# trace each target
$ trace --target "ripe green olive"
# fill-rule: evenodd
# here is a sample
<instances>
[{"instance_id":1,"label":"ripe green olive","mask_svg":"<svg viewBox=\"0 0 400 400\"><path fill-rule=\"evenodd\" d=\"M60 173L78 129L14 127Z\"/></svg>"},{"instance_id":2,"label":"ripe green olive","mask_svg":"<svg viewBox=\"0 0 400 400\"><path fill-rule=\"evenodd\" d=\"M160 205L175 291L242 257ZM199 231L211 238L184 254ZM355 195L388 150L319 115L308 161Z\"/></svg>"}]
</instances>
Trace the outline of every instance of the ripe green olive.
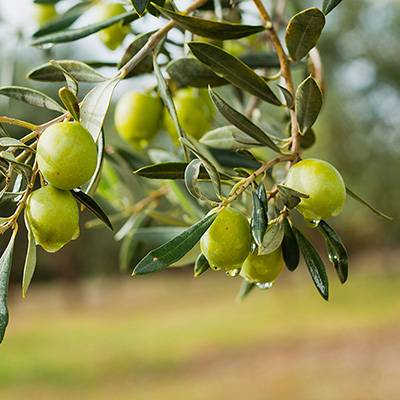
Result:
<instances>
[{"instance_id":1,"label":"ripe green olive","mask_svg":"<svg viewBox=\"0 0 400 400\"><path fill-rule=\"evenodd\" d=\"M210 129L214 116L215 109L206 89L186 88L177 90L174 97L174 102L180 124L187 135L192 137L198 140ZM167 110L165 110L164 117L164 126L171 137L175 144L179 145L179 137L174 123Z\"/></svg>"},{"instance_id":2,"label":"ripe green olive","mask_svg":"<svg viewBox=\"0 0 400 400\"><path fill-rule=\"evenodd\" d=\"M115 127L118 133L122 138L130 143L135 149L140 151L146 147L158 132L161 126L163 111L163 104L160 98L149 95L136 92L130 92L123 95L116 105L115 114Z\"/></svg>"},{"instance_id":3,"label":"ripe green olive","mask_svg":"<svg viewBox=\"0 0 400 400\"><path fill-rule=\"evenodd\" d=\"M25 217L34 236L37 243L45 250L50 253L56 252L71 240L75 240L79 235L79 212L77 204L72 194L68 191L58 189L52 185L48 185L31 193L27 200L25 211Z\"/></svg>"},{"instance_id":4,"label":"ripe green olive","mask_svg":"<svg viewBox=\"0 0 400 400\"><path fill-rule=\"evenodd\" d=\"M129 31L129 26L123 26L121 22L118 22L102 30L97 32L97 34L100 39L110 50L114 50L121 45L125 37ZM96 21L99 22L112 17L126 12L126 9L120 4L105 3L101 3L96 6Z\"/></svg>"},{"instance_id":5,"label":"ripe green olive","mask_svg":"<svg viewBox=\"0 0 400 400\"><path fill-rule=\"evenodd\" d=\"M226 271L232 270L240 268L243 262L249 254L251 237L250 225L246 217L239 211L231 207L229 207L220 212L210 227L201 238L201 249L203 254L213 268L216 269L220 268Z\"/></svg>"},{"instance_id":6,"label":"ripe green olive","mask_svg":"<svg viewBox=\"0 0 400 400\"><path fill-rule=\"evenodd\" d=\"M95 171L97 160L97 150L95 142L87 129L77 122L62 122L50 126L43 132L39 140L37 148L37 159L40 170L47 182L60 189L69 190L77 187L83 184L89 180Z\"/></svg>"},{"instance_id":7,"label":"ripe green olive","mask_svg":"<svg viewBox=\"0 0 400 400\"><path fill-rule=\"evenodd\" d=\"M270 253L263 255L257 255L257 251L253 254L250 252L243 264L240 274L243 277L249 282L262 284L269 283L273 283L283 269L283 259L281 246L277 248L277 249Z\"/></svg>"},{"instance_id":8,"label":"ripe green olive","mask_svg":"<svg viewBox=\"0 0 400 400\"><path fill-rule=\"evenodd\" d=\"M33 15L35 20L36 20L40 27L42 27L48 23L58 15L54 4L47 4L33 3Z\"/></svg>"},{"instance_id":9,"label":"ripe green olive","mask_svg":"<svg viewBox=\"0 0 400 400\"><path fill-rule=\"evenodd\" d=\"M330 164L324 161L316 159L306 159L294 165L289 169L285 185L305 194L309 195L309 199L302 198L300 202L296 207L299 212L303 214L304 218L311 221L318 221L330 218L337 215L341 212L345 200L346 190L344 182L339 172Z\"/></svg>"}]
</instances>

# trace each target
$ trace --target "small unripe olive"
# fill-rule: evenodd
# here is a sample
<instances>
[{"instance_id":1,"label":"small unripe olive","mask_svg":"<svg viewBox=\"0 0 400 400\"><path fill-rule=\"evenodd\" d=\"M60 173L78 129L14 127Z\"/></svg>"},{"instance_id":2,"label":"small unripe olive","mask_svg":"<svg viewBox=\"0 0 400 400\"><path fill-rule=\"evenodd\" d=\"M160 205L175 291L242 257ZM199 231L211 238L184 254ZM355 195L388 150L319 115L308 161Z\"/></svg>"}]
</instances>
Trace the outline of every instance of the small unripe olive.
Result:
<instances>
[{"instance_id":1,"label":"small unripe olive","mask_svg":"<svg viewBox=\"0 0 400 400\"><path fill-rule=\"evenodd\" d=\"M79 235L79 212L77 204L72 194L68 191L58 189L52 185L48 185L32 192L28 197L25 210L25 216L28 223L37 243L46 251L52 253L57 251L70 241L76 239Z\"/></svg>"},{"instance_id":2,"label":"small unripe olive","mask_svg":"<svg viewBox=\"0 0 400 400\"><path fill-rule=\"evenodd\" d=\"M58 15L54 4L47 4L33 3L33 15L35 20L36 20L40 27L42 27L48 23Z\"/></svg>"},{"instance_id":3,"label":"small unripe olive","mask_svg":"<svg viewBox=\"0 0 400 400\"><path fill-rule=\"evenodd\" d=\"M215 109L209 96L207 90L203 89L187 88L177 90L174 97L174 102L180 124L187 135L199 140L210 128L214 117L214 113ZM175 125L170 115L167 110L165 110L164 117L164 126L167 131L173 140L175 144L179 144L178 135Z\"/></svg>"},{"instance_id":4,"label":"small unripe olive","mask_svg":"<svg viewBox=\"0 0 400 400\"><path fill-rule=\"evenodd\" d=\"M110 50L114 50L121 45L123 41L129 30L129 26L123 26L121 22L118 22L102 30L97 32L97 34L100 39ZM96 7L96 21L99 22L112 17L126 12L126 10L121 4L103 3L99 3Z\"/></svg>"},{"instance_id":5,"label":"small unripe olive","mask_svg":"<svg viewBox=\"0 0 400 400\"><path fill-rule=\"evenodd\" d=\"M202 237L200 242L202 252L212 268L219 268L227 271L240 268L243 262L249 254L251 237L250 225L246 217L239 211L230 206L219 213L210 227Z\"/></svg>"},{"instance_id":6,"label":"small unripe olive","mask_svg":"<svg viewBox=\"0 0 400 400\"><path fill-rule=\"evenodd\" d=\"M263 255L257 255L257 252L253 253L250 252L243 264L240 274L242 276L248 281L252 283L258 283L262 284L274 282L282 270L283 268L283 260L281 247L278 247L277 249L270 253Z\"/></svg>"},{"instance_id":7,"label":"small unripe olive","mask_svg":"<svg viewBox=\"0 0 400 400\"><path fill-rule=\"evenodd\" d=\"M97 162L97 150L96 145L89 131L78 122L62 122L50 126L43 132L39 139L37 149L37 159L40 170L47 182L60 189L69 190L77 187L87 182L91 177L95 170Z\"/></svg>"},{"instance_id":8,"label":"small unripe olive","mask_svg":"<svg viewBox=\"0 0 400 400\"><path fill-rule=\"evenodd\" d=\"M330 163L317 159L306 159L295 164L289 169L285 185L309 196L309 198L301 198L300 202L296 207L299 212L303 214L304 218L311 221L317 221L327 219L337 215L341 212L346 196L346 188L343 180L339 172Z\"/></svg>"},{"instance_id":9,"label":"small unripe olive","mask_svg":"<svg viewBox=\"0 0 400 400\"><path fill-rule=\"evenodd\" d=\"M158 132L161 126L163 111L163 104L160 98L149 95L136 92L130 92L123 95L116 105L115 114L115 127L118 133L122 138L130 143L135 149L140 150L146 147Z\"/></svg>"}]
</instances>

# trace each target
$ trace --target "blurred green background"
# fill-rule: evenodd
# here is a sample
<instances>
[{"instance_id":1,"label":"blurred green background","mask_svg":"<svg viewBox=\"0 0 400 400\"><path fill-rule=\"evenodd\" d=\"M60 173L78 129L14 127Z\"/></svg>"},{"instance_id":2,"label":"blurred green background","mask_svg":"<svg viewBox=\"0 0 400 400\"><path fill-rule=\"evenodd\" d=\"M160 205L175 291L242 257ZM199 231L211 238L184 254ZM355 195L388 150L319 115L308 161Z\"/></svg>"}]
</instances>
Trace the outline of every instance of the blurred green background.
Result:
<instances>
[{"instance_id":1,"label":"blurred green background","mask_svg":"<svg viewBox=\"0 0 400 400\"><path fill-rule=\"evenodd\" d=\"M82 226L91 216L83 212L81 237L52 256L39 249L37 269L26 299L22 299L20 285L26 245L23 233L18 235L10 286L10 325L0 351L0 398L13 400L28 396L33 399L236 399L386 399L399 397L400 351L399 295L400 275L398 266L400 227L397 209L400 175L400 69L400 11L397 1L344 1L329 16L319 46L326 76L326 87L324 108L316 126L317 143L304 156L323 158L337 166L349 187L374 206L395 218L392 223L381 219L352 199L347 200L342 214L331 222L350 251L350 280L342 287L330 270L331 293L329 304L320 299L303 264L294 275L285 270L270 291L255 290L242 304L234 301L241 282L212 272L194 280L191 268L167 270L153 276L131 278L129 273L121 274L118 269L119 244L106 229L87 230ZM118 62L124 49L111 53L93 37L43 50L25 46L36 28L30 18L29 0L0 1L0 48L1 54L0 85L31 86L56 98L59 86L29 81L24 77L29 70L51 59L73 59ZM55 115L0 96L0 114L41 124ZM125 91L155 84L150 76L123 82L116 90L114 101ZM121 144L115 136L112 118L114 102L106 120L106 136L111 143ZM314 244L322 249L322 238L310 236ZM321 2L306 1L300 7L319 6ZM1 250L7 245L7 233L0 241ZM101 71L110 77L114 70ZM82 85L82 94L91 86ZM18 138L19 130L10 128ZM141 248L138 257L146 251Z\"/></svg>"}]
</instances>

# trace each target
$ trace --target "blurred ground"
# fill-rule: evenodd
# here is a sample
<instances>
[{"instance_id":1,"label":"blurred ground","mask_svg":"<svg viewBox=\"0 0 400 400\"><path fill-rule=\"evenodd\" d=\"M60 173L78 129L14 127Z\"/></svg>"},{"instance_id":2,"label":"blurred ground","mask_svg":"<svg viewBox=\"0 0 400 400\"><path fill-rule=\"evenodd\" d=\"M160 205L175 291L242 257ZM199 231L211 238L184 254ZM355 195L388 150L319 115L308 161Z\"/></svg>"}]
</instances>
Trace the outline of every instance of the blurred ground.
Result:
<instances>
[{"instance_id":1,"label":"blurred ground","mask_svg":"<svg viewBox=\"0 0 400 400\"><path fill-rule=\"evenodd\" d=\"M352 272L347 283L342 287L330 273L331 295L328 304L322 300L313 286L304 266L294 274L285 271L271 290L264 292L257 289L242 304L234 301L240 282L212 271L194 280L189 270L161 272L151 276L87 281L78 286L59 284L40 284L31 287L25 300L21 299L19 288L12 290L10 302L10 323L5 340L0 349L0 399L5 400L28 398L33 400L62 399L126 399L201 400L250 399L307 400L322 399L361 400L400 399L400 311L398 253L366 253L362 256L352 258Z\"/></svg>"}]
</instances>

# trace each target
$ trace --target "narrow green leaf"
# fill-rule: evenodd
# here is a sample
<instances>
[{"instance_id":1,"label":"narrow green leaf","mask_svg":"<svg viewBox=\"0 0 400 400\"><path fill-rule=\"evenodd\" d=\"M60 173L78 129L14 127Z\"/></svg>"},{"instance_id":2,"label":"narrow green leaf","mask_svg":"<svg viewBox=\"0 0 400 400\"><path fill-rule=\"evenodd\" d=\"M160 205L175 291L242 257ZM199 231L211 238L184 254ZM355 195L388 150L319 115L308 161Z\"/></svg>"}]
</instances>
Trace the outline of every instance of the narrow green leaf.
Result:
<instances>
[{"instance_id":1,"label":"narrow green leaf","mask_svg":"<svg viewBox=\"0 0 400 400\"><path fill-rule=\"evenodd\" d=\"M35 150L30 147L19 140L11 137L0 137L0 146L5 147L13 147L30 149L31 151L35 152Z\"/></svg>"},{"instance_id":2,"label":"narrow green leaf","mask_svg":"<svg viewBox=\"0 0 400 400\"><path fill-rule=\"evenodd\" d=\"M35 270L36 264L36 244L34 236L30 228L29 224L25 217L25 224L27 228L28 234L28 247L26 255L23 274L22 289L22 294L25 299L25 297L28 289L32 279Z\"/></svg>"},{"instance_id":3,"label":"narrow green leaf","mask_svg":"<svg viewBox=\"0 0 400 400\"><path fill-rule=\"evenodd\" d=\"M79 85L76 79L56 61L54 60L53 60L49 62L53 67L61 71L63 74L67 83L67 85L70 91L76 96L78 95L79 89Z\"/></svg>"},{"instance_id":4,"label":"narrow green leaf","mask_svg":"<svg viewBox=\"0 0 400 400\"><path fill-rule=\"evenodd\" d=\"M261 181L256 191L257 196L261 202L262 207L268 221L268 199L267 194L265 190L264 184Z\"/></svg>"},{"instance_id":5,"label":"narrow green leaf","mask_svg":"<svg viewBox=\"0 0 400 400\"><path fill-rule=\"evenodd\" d=\"M293 61L298 61L308 54L308 53L317 43L325 23L325 16L319 9L314 7L315 8L310 8L300 12L291 18L287 27L285 35L285 41L289 54Z\"/></svg>"},{"instance_id":6,"label":"narrow green leaf","mask_svg":"<svg viewBox=\"0 0 400 400\"><path fill-rule=\"evenodd\" d=\"M131 0L131 2L135 10L139 16L142 16L144 13L146 9L146 7L149 2L149 0Z\"/></svg>"},{"instance_id":7,"label":"narrow green leaf","mask_svg":"<svg viewBox=\"0 0 400 400\"><path fill-rule=\"evenodd\" d=\"M284 230L281 224L275 224L270 226L269 226L267 231L265 232L264 237L258 252L259 255L263 255L271 253L277 249L281 244L283 240L284 236Z\"/></svg>"},{"instance_id":8,"label":"narrow green leaf","mask_svg":"<svg viewBox=\"0 0 400 400\"><path fill-rule=\"evenodd\" d=\"M346 186L346 193L353 198L365 206L371 211L382 218L392 221L394 218L387 215L378 210L374 207L361 198L356 194L348 188Z\"/></svg>"},{"instance_id":9,"label":"narrow green leaf","mask_svg":"<svg viewBox=\"0 0 400 400\"><path fill-rule=\"evenodd\" d=\"M165 163L160 163L143 167L138 170L134 171L135 174L150 179L184 179L185 170L188 164L187 162L163 162ZM199 180L211 180L205 168L202 166L200 169ZM228 175L221 173L219 173L221 179L226 180L231 180L232 178Z\"/></svg>"},{"instance_id":10,"label":"narrow green leaf","mask_svg":"<svg viewBox=\"0 0 400 400\"><path fill-rule=\"evenodd\" d=\"M213 148L219 149L230 150L246 149L263 146L259 142L253 139L239 129L232 125L227 125L208 132L200 139L200 143Z\"/></svg>"},{"instance_id":11,"label":"narrow green leaf","mask_svg":"<svg viewBox=\"0 0 400 400\"><path fill-rule=\"evenodd\" d=\"M0 124L0 137L10 137L10 136L6 129L3 125L4 124Z\"/></svg>"},{"instance_id":12,"label":"narrow green leaf","mask_svg":"<svg viewBox=\"0 0 400 400\"><path fill-rule=\"evenodd\" d=\"M194 269L194 277L198 277L210 269L210 265L209 265L208 261L202 253L200 253L195 262Z\"/></svg>"},{"instance_id":13,"label":"narrow green leaf","mask_svg":"<svg viewBox=\"0 0 400 400\"><path fill-rule=\"evenodd\" d=\"M71 190L71 192L77 200L81 203L98 218L112 231L114 231L114 229L111 222L108 217L95 200L81 190L77 189L73 189L75 190Z\"/></svg>"},{"instance_id":14,"label":"narrow green leaf","mask_svg":"<svg viewBox=\"0 0 400 400\"><path fill-rule=\"evenodd\" d=\"M53 44L64 43L74 41L88 36L92 34L108 27L123 20L125 24L133 21L138 18L137 14L133 11L123 13L112 17L94 24L88 25L84 27L75 29L69 29L48 34L40 37L34 40L29 44L32 46L42 46L48 44Z\"/></svg>"},{"instance_id":15,"label":"narrow green leaf","mask_svg":"<svg viewBox=\"0 0 400 400\"><path fill-rule=\"evenodd\" d=\"M95 141L98 139L110 102L114 90L117 84L120 82L121 78L115 77L104 82L92 89L85 97L82 102L80 112L81 110L81 124L88 129Z\"/></svg>"},{"instance_id":16,"label":"narrow green leaf","mask_svg":"<svg viewBox=\"0 0 400 400\"><path fill-rule=\"evenodd\" d=\"M27 182L31 182L30 181L32 174L32 167L29 165L21 162L16 159L14 155L8 152L4 151L3 151L1 152L0 153L0 158L1 158L12 164L13 164L15 170L23 175Z\"/></svg>"},{"instance_id":17,"label":"narrow green leaf","mask_svg":"<svg viewBox=\"0 0 400 400\"><path fill-rule=\"evenodd\" d=\"M80 122L80 109L77 97L76 96L71 90L65 87L64 87L59 90L59 96L67 110L68 110L75 121Z\"/></svg>"},{"instance_id":18,"label":"narrow green leaf","mask_svg":"<svg viewBox=\"0 0 400 400\"><path fill-rule=\"evenodd\" d=\"M264 79L236 57L230 54L218 47L208 43L202 42L189 42L188 45L194 56L197 58L219 76L227 80L232 84L265 101L274 105L281 106L281 102L272 91Z\"/></svg>"},{"instance_id":19,"label":"narrow green leaf","mask_svg":"<svg viewBox=\"0 0 400 400\"><path fill-rule=\"evenodd\" d=\"M262 145L270 148L274 150L279 153L279 149L274 142L272 138L245 116L237 111L227 103L218 95L210 88L209 89L210 97L215 105L219 111L229 122L235 126L240 130Z\"/></svg>"},{"instance_id":20,"label":"narrow green leaf","mask_svg":"<svg viewBox=\"0 0 400 400\"><path fill-rule=\"evenodd\" d=\"M326 272L325 267L322 260L317 252L311 244L306 238L297 228L293 226L292 228L297 241L304 258L309 271L315 285L318 291L325 300L328 300L329 294L329 287L328 278Z\"/></svg>"},{"instance_id":21,"label":"narrow green leaf","mask_svg":"<svg viewBox=\"0 0 400 400\"><path fill-rule=\"evenodd\" d=\"M322 10L326 16L330 11L331 11L339 4L340 4L342 0L323 0L322 5Z\"/></svg>"},{"instance_id":22,"label":"narrow green leaf","mask_svg":"<svg viewBox=\"0 0 400 400\"><path fill-rule=\"evenodd\" d=\"M316 140L316 138L314 130L312 129L313 128L309 129L301 136L300 141L300 146L302 149L306 149L310 148L315 144Z\"/></svg>"},{"instance_id":23,"label":"narrow green leaf","mask_svg":"<svg viewBox=\"0 0 400 400\"><path fill-rule=\"evenodd\" d=\"M105 139L104 130L102 129L99 136L97 143L97 162L95 171L87 185L86 190L85 188L85 193L92 197L93 197L100 182L102 173L102 169L105 155Z\"/></svg>"},{"instance_id":24,"label":"narrow green leaf","mask_svg":"<svg viewBox=\"0 0 400 400\"><path fill-rule=\"evenodd\" d=\"M300 132L304 133L309 130L316 120L318 116L321 109L323 100L322 93L316 80L311 76L310 76L300 84L296 91L296 106L295 110Z\"/></svg>"},{"instance_id":25,"label":"narrow green leaf","mask_svg":"<svg viewBox=\"0 0 400 400\"><path fill-rule=\"evenodd\" d=\"M88 9L92 2L90 1L81 1L81 2L75 5L42 28L35 32L32 36L34 37L38 37L65 29L72 25L84 12Z\"/></svg>"},{"instance_id":26,"label":"narrow green leaf","mask_svg":"<svg viewBox=\"0 0 400 400\"><path fill-rule=\"evenodd\" d=\"M167 267L182 258L187 252L193 248L215 219L218 213L213 213L208 215L194 225L163 245L147 254L134 269L133 275L140 275L155 272Z\"/></svg>"},{"instance_id":27,"label":"narrow green leaf","mask_svg":"<svg viewBox=\"0 0 400 400\"><path fill-rule=\"evenodd\" d=\"M58 60L57 63L66 71L78 81L83 82L103 82L107 80L105 77L88 65L80 61L72 60ZM56 68L50 62L33 69L27 74L27 78L33 80L49 82L56 81L62 81L66 78L61 70Z\"/></svg>"},{"instance_id":28,"label":"narrow green leaf","mask_svg":"<svg viewBox=\"0 0 400 400\"><path fill-rule=\"evenodd\" d=\"M130 59L136 55L139 50L146 44L152 34L157 31L151 31L149 32L143 33L136 36L133 42L129 45L124 54L121 60L117 66L118 69L122 68ZM128 73L124 79L127 79L145 73L149 73L153 71L153 58L151 54L147 54L141 62L137 64L133 70Z\"/></svg>"},{"instance_id":29,"label":"narrow green leaf","mask_svg":"<svg viewBox=\"0 0 400 400\"><path fill-rule=\"evenodd\" d=\"M48 96L36 90L28 88L16 86L11 86L7 87L0 87L0 94L35 106L59 112L64 113L65 111L57 102Z\"/></svg>"},{"instance_id":30,"label":"narrow green leaf","mask_svg":"<svg viewBox=\"0 0 400 400\"><path fill-rule=\"evenodd\" d=\"M2 195L0 192L0 205L1 205L11 200L14 201L19 201L19 199L21 199L24 193L25 192L4 192ZM0 220L1 222L1 218Z\"/></svg>"},{"instance_id":31,"label":"narrow green leaf","mask_svg":"<svg viewBox=\"0 0 400 400\"><path fill-rule=\"evenodd\" d=\"M198 179L200 172L200 168L202 164L199 159L193 159L187 166L185 170L185 184L190 194L194 197L198 199L206 199L201 193L198 186Z\"/></svg>"},{"instance_id":32,"label":"narrow green leaf","mask_svg":"<svg viewBox=\"0 0 400 400\"><path fill-rule=\"evenodd\" d=\"M277 86L281 91L284 97L286 102L286 106L289 108L291 108L294 100L292 95L289 90L282 86L278 84Z\"/></svg>"},{"instance_id":33,"label":"narrow green leaf","mask_svg":"<svg viewBox=\"0 0 400 400\"><path fill-rule=\"evenodd\" d=\"M337 274L341 283L345 283L348 277L348 258L347 251L338 235L332 227L324 221L320 221L318 228L324 237L326 242L329 260L331 261L335 268Z\"/></svg>"},{"instance_id":34,"label":"narrow green leaf","mask_svg":"<svg viewBox=\"0 0 400 400\"><path fill-rule=\"evenodd\" d=\"M186 15L174 12L158 6L154 5L160 12L163 16L173 20L178 26L195 34L207 38L223 40L230 40L237 39L261 32L265 30L265 26L261 25L247 25L234 23L220 22Z\"/></svg>"},{"instance_id":35,"label":"narrow green leaf","mask_svg":"<svg viewBox=\"0 0 400 400\"><path fill-rule=\"evenodd\" d=\"M252 204L251 225L251 229L252 235L257 245L257 246L261 246L264 236L266 232L268 222L267 218L267 214L263 204L257 195L256 191L252 190Z\"/></svg>"},{"instance_id":36,"label":"narrow green leaf","mask_svg":"<svg viewBox=\"0 0 400 400\"><path fill-rule=\"evenodd\" d=\"M256 287L255 283L248 282L246 279L243 279L242 282L239 292L237 296L237 301L241 301Z\"/></svg>"},{"instance_id":37,"label":"narrow green leaf","mask_svg":"<svg viewBox=\"0 0 400 400\"><path fill-rule=\"evenodd\" d=\"M181 140L182 139L186 138L186 134L180 124L175 106L170 92L167 84L163 76L160 68L157 62L157 53L155 52L153 56L153 66L157 81L158 87L159 92L164 103L172 119L177 130L178 136ZM189 156L187 150L183 144L181 144L183 152L185 157L185 161L189 161Z\"/></svg>"},{"instance_id":38,"label":"narrow green leaf","mask_svg":"<svg viewBox=\"0 0 400 400\"><path fill-rule=\"evenodd\" d=\"M200 160L207 171L210 178L216 194L218 198L221 198L221 183L218 171L211 161L198 150L190 141L181 137L181 142L197 156Z\"/></svg>"},{"instance_id":39,"label":"narrow green leaf","mask_svg":"<svg viewBox=\"0 0 400 400\"><path fill-rule=\"evenodd\" d=\"M286 186L282 185L277 185L277 188L283 203L286 207L290 209L294 208L298 204L299 204L301 198L307 198L310 196L308 195L300 192L296 190Z\"/></svg>"},{"instance_id":40,"label":"narrow green leaf","mask_svg":"<svg viewBox=\"0 0 400 400\"><path fill-rule=\"evenodd\" d=\"M133 236L128 235L124 238L120 247L119 256L119 270L122 272L126 272L130 268L133 261L136 255L140 245L140 241Z\"/></svg>"},{"instance_id":41,"label":"narrow green leaf","mask_svg":"<svg viewBox=\"0 0 400 400\"><path fill-rule=\"evenodd\" d=\"M158 246L166 242L171 240L185 231L186 227L170 226L157 226L155 227L148 227L142 228L135 230L132 234L139 240L143 242L151 244L154 246Z\"/></svg>"},{"instance_id":42,"label":"narrow green leaf","mask_svg":"<svg viewBox=\"0 0 400 400\"><path fill-rule=\"evenodd\" d=\"M12 261L13 252L15 239L16 235L16 231L14 231L8 245L2 255L0 259L0 343L2 342L5 334L6 328L8 324L9 318L7 303L8 288L9 282L9 278Z\"/></svg>"},{"instance_id":43,"label":"narrow green leaf","mask_svg":"<svg viewBox=\"0 0 400 400\"><path fill-rule=\"evenodd\" d=\"M284 237L282 243L282 248L283 256L285 264L290 271L294 271L297 267L299 263L300 257L300 252L298 244L289 222L287 218L285 218L282 223L284 230Z\"/></svg>"},{"instance_id":44,"label":"narrow green leaf","mask_svg":"<svg viewBox=\"0 0 400 400\"><path fill-rule=\"evenodd\" d=\"M170 76L174 80L183 86L189 86L201 88L205 88L210 85L214 87L220 86L228 84L228 81L215 74L211 69L207 67L196 58L194 57L185 57L173 60L167 64L166 71Z\"/></svg>"}]
</instances>

